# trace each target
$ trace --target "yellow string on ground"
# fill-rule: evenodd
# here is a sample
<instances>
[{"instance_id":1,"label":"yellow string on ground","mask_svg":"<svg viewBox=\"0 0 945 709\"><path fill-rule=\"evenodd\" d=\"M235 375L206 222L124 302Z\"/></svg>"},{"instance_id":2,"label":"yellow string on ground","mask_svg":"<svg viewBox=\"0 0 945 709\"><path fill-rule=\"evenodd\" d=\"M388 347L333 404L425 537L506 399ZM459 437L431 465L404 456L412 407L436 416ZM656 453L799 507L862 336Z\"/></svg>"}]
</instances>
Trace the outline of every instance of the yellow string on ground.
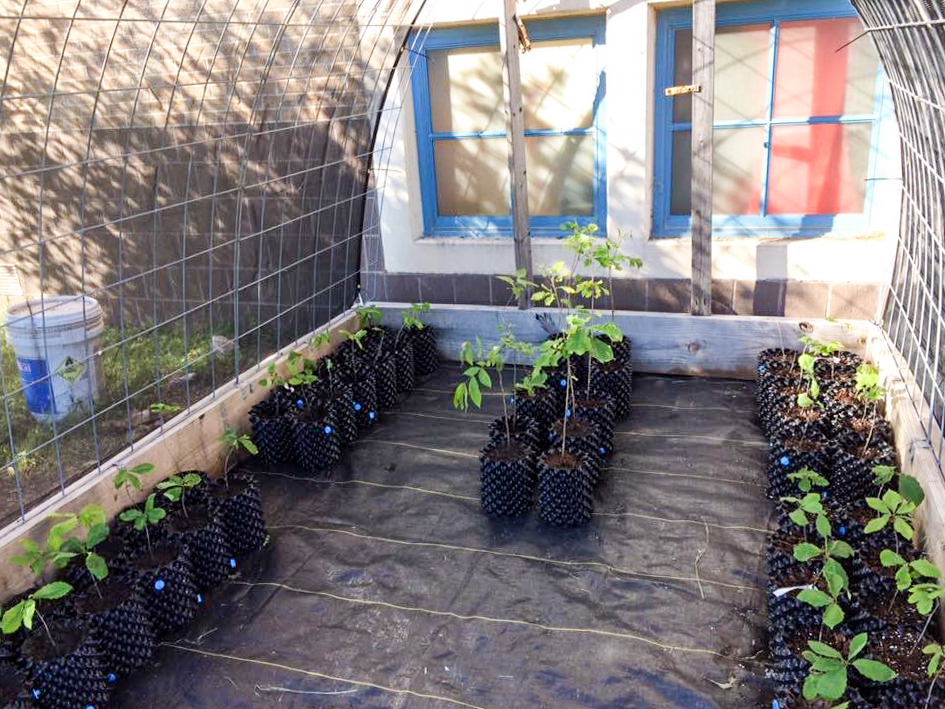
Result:
<instances>
[{"instance_id":1,"label":"yellow string on ground","mask_svg":"<svg viewBox=\"0 0 945 709\"><path fill-rule=\"evenodd\" d=\"M650 520L662 522L697 525L701 526L706 525L712 528L733 531L746 531L755 532L767 535L773 534L771 530L759 527L735 525L724 525L698 520L682 518L667 518L630 512L593 512L593 516L612 517L630 517Z\"/></svg>"},{"instance_id":2,"label":"yellow string on ground","mask_svg":"<svg viewBox=\"0 0 945 709\"><path fill-rule=\"evenodd\" d=\"M479 459L478 455L465 452L446 449L441 449L394 441L369 438L356 440L353 445L358 445L370 443L396 446L453 456L466 458Z\"/></svg>"},{"instance_id":3,"label":"yellow string on ground","mask_svg":"<svg viewBox=\"0 0 945 709\"><path fill-rule=\"evenodd\" d=\"M423 542L397 539L371 535L340 529L292 524L272 525L268 529L275 531L282 529L301 529L309 532L337 534L372 541L377 541L397 545L431 548L470 553L475 553L567 567L585 567L602 569L616 574L637 577L648 580L697 583L699 579L693 577L665 575L637 571L597 561L578 561L562 560L532 555L436 542ZM762 591L760 587L709 580L701 577L702 584L743 591Z\"/></svg>"},{"instance_id":4,"label":"yellow string on ground","mask_svg":"<svg viewBox=\"0 0 945 709\"><path fill-rule=\"evenodd\" d=\"M743 480L682 473L674 473L658 471L650 471L638 470L617 466L606 466L603 470L611 470L626 473L641 475L675 477L681 477L707 481L708 482L723 482L737 484L754 487L765 488L761 484Z\"/></svg>"},{"instance_id":5,"label":"yellow string on ground","mask_svg":"<svg viewBox=\"0 0 945 709\"><path fill-rule=\"evenodd\" d=\"M427 413L399 410L395 413L399 415L404 415L425 418L443 420L455 422L466 422L486 424L493 422L494 418L478 418L471 416L462 417L460 416L446 416L429 414Z\"/></svg>"},{"instance_id":6,"label":"yellow string on ground","mask_svg":"<svg viewBox=\"0 0 945 709\"><path fill-rule=\"evenodd\" d=\"M391 687L367 681L350 679L270 661L258 660L193 648L166 642L164 646L181 651L218 659L270 668L325 680L339 682L360 687L378 690L387 693L444 702L469 709L494 709L439 695L423 693L410 690Z\"/></svg>"},{"instance_id":7,"label":"yellow string on ground","mask_svg":"<svg viewBox=\"0 0 945 709\"><path fill-rule=\"evenodd\" d=\"M615 431L616 435L643 437L664 438L675 438L691 440L701 440L749 447L768 448L769 444L763 441L753 441L703 435L691 434L662 433L635 431Z\"/></svg>"},{"instance_id":8,"label":"yellow string on ground","mask_svg":"<svg viewBox=\"0 0 945 709\"><path fill-rule=\"evenodd\" d=\"M448 611L441 611L415 606L396 604L388 602L346 597L323 591L303 589L276 582L252 582L235 580L234 584L250 587L272 587L307 595L311 595L354 604L417 613L466 621L478 621L496 624L503 624L527 627L549 632L594 635L640 642L666 650L692 654L709 655L727 659L733 658L713 650L670 645L637 634L590 628L555 626L519 619L496 618L487 616L461 614Z\"/></svg>"}]
</instances>

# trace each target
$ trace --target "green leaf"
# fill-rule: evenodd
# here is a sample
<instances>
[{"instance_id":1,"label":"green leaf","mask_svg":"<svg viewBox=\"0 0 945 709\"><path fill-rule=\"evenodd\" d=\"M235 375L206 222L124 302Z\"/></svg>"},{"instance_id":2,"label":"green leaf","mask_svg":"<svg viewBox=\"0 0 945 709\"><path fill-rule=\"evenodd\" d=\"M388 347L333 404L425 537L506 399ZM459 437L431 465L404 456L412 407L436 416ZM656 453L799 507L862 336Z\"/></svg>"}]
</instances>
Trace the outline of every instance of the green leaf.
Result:
<instances>
[{"instance_id":1,"label":"green leaf","mask_svg":"<svg viewBox=\"0 0 945 709\"><path fill-rule=\"evenodd\" d=\"M65 596L72 591L72 586L66 582L56 581L42 587L35 592L32 597L38 600L56 600Z\"/></svg>"},{"instance_id":2,"label":"green leaf","mask_svg":"<svg viewBox=\"0 0 945 709\"><path fill-rule=\"evenodd\" d=\"M796 403L798 407L805 409L809 409L813 407L813 401L807 392L802 392L797 395Z\"/></svg>"},{"instance_id":3,"label":"green leaf","mask_svg":"<svg viewBox=\"0 0 945 709\"><path fill-rule=\"evenodd\" d=\"M485 369L481 369L478 376L479 383L486 388L492 388L492 382L491 378L488 373Z\"/></svg>"},{"instance_id":4,"label":"green leaf","mask_svg":"<svg viewBox=\"0 0 945 709\"><path fill-rule=\"evenodd\" d=\"M878 532L886 527L890 519L890 515L883 515L870 521L864 529L864 532L868 534Z\"/></svg>"},{"instance_id":5,"label":"green leaf","mask_svg":"<svg viewBox=\"0 0 945 709\"><path fill-rule=\"evenodd\" d=\"M918 560L911 562L911 568L913 569L923 576L930 578L938 578L941 576L941 572L937 566L925 559L918 559Z\"/></svg>"},{"instance_id":6,"label":"green leaf","mask_svg":"<svg viewBox=\"0 0 945 709\"><path fill-rule=\"evenodd\" d=\"M817 608L822 608L828 605L832 602L832 597L816 588L808 588L803 590L798 594L797 599L802 602Z\"/></svg>"},{"instance_id":7,"label":"green leaf","mask_svg":"<svg viewBox=\"0 0 945 709\"><path fill-rule=\"evenodd\" d=\"M889 549L885 549L880 552L880 561L883 566L887 568L895 566L901 566L906 563L905 559L897 553Z\"/></svg>"},{"instance_id":8,"label":"green leaf","mask_svg":"<svg viewBox=\"0 0 945 709\"><path fill-rule=\"evenodd\" d=\"M143 515L139 510L135 509L130 509L122 512L119 516L120 520L127 522L133 522Z\"/></svg>"},{"instance_id":9,"label":"green leaf","mask_svg":"<svg viewBox=\"0 0 945 709\"><path fill-rule=\"evenodd\" d=\"M183 478L183 483L185 487L191 488L199 486L203 481L199 474L193 473L187 473Z\"/></svg>"},{"instance_id":10,"label":"green leaf","mask_svg":"<svg viewBox=\"0 0 945 709\"><path fill-rule=\"evenodd\" d=\"M848 659L852 660L853 659L860 654L867 644L868 638L867 633L860 633L850 640Z\"/></svg>"},{"instance_id":11,"label":"green leaf","mask_svg":"<svg viewBox=\"0 0 945 709\"><path fill-rule=\"evenodd\" d=\"M244 448L248 452L252 455L258 455L258 449L254 442L246 435L244 435L239 438L239 442Z\"/></svg>"},{"instance_id":12,"label":"green leaf","mask_svg":"<svg viewBox=\"0 0 945 709\"><path fill-rule=\"evenodd\" d=\"M829 543L829 551L831 556L833 556L844 559L851 558L855 553L852 547L848 543L841 540L835 540Z\"/></svg>"},{"instance_id":13,"label":"green leaf","mask_svg":"<svg viewBox=\"0 0 945 709\"><path fill-rule=\"evenodd\" d=\"M861 675L869 679L878 682L888 682L897 677L897 673L881 662L867 659L858 659L853 661L853 665Z\"/></svg>"},{"instance_id":14,"label":"green leaf","mask_svg":"<svg viewBox=\"0 0 945 709\"><path fill-rule=\"evenodd\" d=\"M802 527L806 526L808 520L807 519L806 515L802 509L796 509L789 514L789 518L797 525Z\"/></svg>"},{"instance_id":15,"label":"green leaf","mask_svg":"<svg viewBox=\"0 0 945 709\"><path fill-rule=\"evenodd\" d=\"M149 473L154 470L154 465L149 463L142 463L132 468L131 471L137 475L144 475Z\"/></svg>"},{"instance_id":16,"label":"green leaf","mask_svg":"<svg viewBox=\"0 0 945 709\"><path fill-rule=\"evenodd\" d=\"M819 694L826 699L833 701L840 699L845 694L847 686L847 672L845 667L822 674L819 678L817 683Z\"/></svg>"},{"instance_id":17,"label":"green leaf","mask_svg":"<svg viewBox=\"0 0 945 709\"><path fill-rule=\"evenodd\" d=\"M815 528L820 536L825 539L831 537L832 531L831 526L828 519L823 515L817 515L815 522Z\"/></svg>"},{"instance_id":18,"label":"green leaf","mask_svg":"<svg viewBox=\"0 0 945 709\"><path fill-rule=\"evenodd\" d=\"M843 621L845 616L841 607L837 603L832 603L825 611L823 615L823 623L829 628L833 629Z\"/></svg>"},{"instance_id":19,"label":"green leaf","mask_svg":"<svg viewBox=\"0 0 945 709\"><path fill-rule=\"evenodd\" d=\"M36 610L36 602L33 600L27 600L24 605L22 623L28 629L32 629L33 625L33 620Z\"/></svg>"},{"instance_id":20,"label":"green leaf","mask_svg":"<svg viewBox=\"0 0 945 709\"><path fill-rule=\"evenodd\" d=\"M5 634L9 635L15 633L22 625L24 610L27 601L23 600L10 608L3 614L2 621L0 621L0 629Z\"/></svg>"},{"instance_id":21,"label":"green leaf","mask_svg":"<svg viewBox=\"0 0 945 709\"><path fill-rule=\"evenodd\" d=\"M808 641L808 647L820 656L843 659L841 653L827 644L817 641Z\"/></svg>"},{"instance_id":22,"label":"green leaf","mask_svg":"<svg viewBox=\"0 0 945 709\"><path fill-rule=\"evenodd\" d=\"M880 513L885 515L890 513L889 507L885 504L883 500L873 497L867 497L866 500L867 505L871 508Z\"/></svg>"},{"instance_id":23,"label":"green leaf","mask_svg":"<svg viewBox=\"0 0 945 709\"><path fill-rule=\"evenodd\" d=\"M108 574L108 567L104 558L93 552L86 557L86 567L91 575L98 580L104 579Z\"/></svg>"},{"instance_id":24,"label":"green leaf","mask_svg":"<svg viewBox=\"0 0 945 709\"><path fill-rule=\"evenodd\" d=\"M798 561L805 562L820 556L822 552L821 548L813 544L807 542L798 544L794 548L794 556Z\"/></svg>"},{"instance_id":25,"label":"green leaf","mask_svg":"<svg viewBox=\"0 0 945 709\"><path fill-rule=\"evenodd\" d=\"M469 380L468 385L469 396L477 408L481 408L482 400L482 396L478 381L474 378Z\"/></svg>"},{"instance_id":26,"label":"green leaf","mask_svg":"<svg viewBox=\"0 0 945 709\"><path fill-rule=\"evenodd\" d=\"M107 517L103 507L96 504L91 504L84 507L79 513L78 518L81 524L84 528L89 529L97 525L104 525L107 521Z\"/></svg>"},{"instance_id":27,"label":"green leaf","mask_svg":"<svg viewBox=\"0 0 945 709\"><path fill-rule=\"evenodd\" d=\"M893 522L894 529L904 538L908 540L912 540L914 536L914 530L905 520L899 517L896 517Z\"/></svg>"},{"instance_id":28,"label":"green leaf","mask_svg":"<svg viewBox=\"0 0 945 709\"><path fill-rule=\"evenodd\" d=\"M898 480L898 486L899 494L904 498L917 506L921 504L925 498L925 494L921 485L917 479L908 475L900 474Z\"/></svg>"},{"instance_id":29,"label":"green leaf","mask_svg":"<svg viewBox=\"0 0 945 709\"><path fill-rule=\"evenodd\" d=\"M898 570L895 576L897 590L902 591L908 589L911 585L913 580L910 573L908 565L903 565Z\"/></svg>"},{"instance_id":30,"label":"green leaf","mask_svg":"<svg viewBox=\"0 0 945 709\"><path fill-rule=\"evenodd\" d=\"M841 564L834 559L830 559L824 564L823 573L828 585L828 591L834 598L838 597L843 590L849 588L849 578L845 570Z\"/></svg>"},{"instance_id":31,"label":"green leaf","mask_svg":"<svg viewBox=\"0 0 945 709\"><path fill-rule=\"evenodd\" d=\"M453 404L454 408L464 410L468 409L467 398L467 390L466 383L462 382L457 386L453 396Z\"/></svg>"}]
</instances>

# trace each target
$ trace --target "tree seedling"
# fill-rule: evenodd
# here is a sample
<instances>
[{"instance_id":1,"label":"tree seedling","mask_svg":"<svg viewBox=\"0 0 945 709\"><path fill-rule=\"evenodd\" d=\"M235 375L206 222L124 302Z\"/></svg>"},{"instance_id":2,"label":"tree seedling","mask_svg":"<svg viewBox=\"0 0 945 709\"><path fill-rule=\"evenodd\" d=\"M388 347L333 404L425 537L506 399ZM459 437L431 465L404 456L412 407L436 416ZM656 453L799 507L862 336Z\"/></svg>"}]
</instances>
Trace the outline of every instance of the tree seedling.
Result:
<instances>
[{"instance_id":1,"label":"tree seedling","mask_svg":"<svg viewBox=\"0 0 945 709\"><path fill-rule=\"evenodd\" d=\"M880 466L873 466L871 470L874 476L874 484L880 488L879 495L883 494L887 485L896 479L899 494L906 499L918 506L925 500L925 493L917 478L903 474L897 474L895 467L884 465Z\"/></svg>"},{"instance_id":2,"label":"tree seedling","mask_svg":"<svg viewBox=\"0 0 945 709\"><path fill-rule=\"evenodd\" d=\"M808 493L812 491L814 487L827 487L830 483L823 475L806 466L805 467L793 473L788 474L787 478L793 481L801 492Z\"/></svg>"},{"instance_id":3,"label":"tree seedling","mask_svg":"<svg viewBox=\"0 0 945 709\"><path fill-rule=\"evenodd\" d=\"M914 529L912 525L912 513L916 510L916 505L893 490L886 490L881 498L872 497L866 498L867 505L879 514L865 526L864 532L868 534L874 533L886 528L890 523L897 534L910 541L914 538ZM898 537L896 537L897 553L899 549Z\"/></svg>"},{"instance_id":4,"label":"tree seedling","mask_svg":"<svg viewBox=\"0 0 945 709\"><path fill-rule=\"evenodd\" d=\"M818 558L823 560L822 575L827 584L828 591L826 593L815 587L806 588L797 595L798 600L823 611L822 620L823 624L832 629L844 620L844 613L838 601L840 594L846 591L849 595L849 578L844 568L836 559L841 558L851 558L855 552L846 542L831 539L831 529L828 519L822 514L817 514L815 521L815 526L824 543L822 547L808 542L797 544L794 548L794 558L805 563Z\"/></svg>"},{"instance_id":5,"label":"tree seedling","mask_svg":"<svg viewBox=\"0 0 945 709\"><path fill-rule=\"evenodd\" d=\"M514 299L516 301L531 288L535 285L526 279L526 269L522 268L517 270L514 276L499 275L495 277L509 286L512 297L507 303L508 306Z\"/></svg>"},{"instance_id":6,"label":"tree seedling","mask_svg":"<svg viewBox=\"0 0 945 709\"><path fill-rule=\"evenodd\" d=\"M925 707L928 709L930 704L935 685L940 677L942 670L942 659L945 654L945 648L942 644L936 643L930 643L923 648L922 653L930 656L927 668L927 674L931 681L926 700Z\"/></svg>"},{"instance_id":7,"label":"tree seedling","mask_svg":"<svg viewBox=\"0 0 945 709\"><path fill-rule=\"evenodd\" d=\"M863 677L876 682L887 682L897 678L897 673L883 663L859 657L866 646L868 639L867 633L861 633L852 638L849 645L849 651L846 657L839 651L823 642L808 641L808 650L801 653L811 666L803 686L803 697L811 702L818 698L822 698L832 702L841 699L846 692L848 681L848 673L851 666Z\"/></svg>"},{"instance_id":8,"label":"tree seedling","mask_svg":"<svg viewBox=\"0 0 945 709\"><path fill-rule=\"evenodd\" d=\"M122 521L132 524L135 530L144 532L149 551L149 555L153 556L153 549L151 543L148 527L157 525L160 521L166 517L166 510L156 506L156 493L151 493L147 499L143 510L136 506L121 513L119 517Z\"/></svg>"},{"instance_id":9,"label":"tree seedling","mask_svg":"<svg viewBox=\"0 0 945 709\"><path fill-rule=\"evenodd\" d=\"M252 455L258 454L258 448L248 434L240 434L232 428L227 428L222 435L220 439L226 446L226 455L224 459L223 476L225 486L228 490L229 461L232 455L238 452L241 447Z\"/></svg>"},{"instance_id":10,"label":"tree seedling","mask_svg":"<svg viewBox=\"0 0 945 709\"><path fill-rule=\"evenodd\" d=\"M58 600L69 594L72 590L72 586L66 582L56 581L42 587L5 611L0 622L0 630L7 635L11 635L15 633L22 627L32 631L34 617L39 618L53 647L58 647L45 620L39 611L37 602L43 600Z\"/></svg>"},{"instance_id":11,"label":"tree seedling","mask_svg":"<svg viewBox=\"0 0 945 709\"><path fill-rule=\"evenodd\" d=\"M879 372L871 364L863 363L857 367L855 379L855 390L857 399L864 405L862 417L866 419L868 409L872 409L869 414L870 424L870 429L862 450L864 455L868 448L875 430L876 418L876 410L880 401L884 400L886 392L879 382Z\"/></svg>"},{"instance_id":12,"label":"tree seedling","mask_svg":"<svg viewBox=\"0 0 945 709\"><path fill-rule=\"evenodd\" d=\"M116 489L122 489L124 486L130 497L130 492L127 488L141 489L141 477L150 473L154 469L154 465L147 463L143 463L128 469L119 466L117 474L112 480Z\"/></svg>"},{"instance_id":13,"label":"tree seedling","mask_svg":"<svg viewBox=\"0 0 945 709\"><path fill-rule=\"evenodd\" d=\"M453 402L453 407L467 412L470 400L479 409L482 403L482 388L491 388L492 382L487 370L488 364L484 358L481 340L477 336L475 347L467 340L462 343L460 351L460 364L465 367L462 375L464 380L459 383L454 391Z\"/></svg>"},{"instance_id":14,"label":"tree seedling","mask_svg":"<svg viewBox=\"0 0 945 709\"><path fill-rule=\"evenodd\" d=\"M807 527L812 519L818 520L822 517L828 525L825 511L823 507L821 497L818 493L811 492L800 498L793 496L780 497L780 501L792 510L787 514L790 520L804 531L805 541L807 538ZM823 522L820 526L823 530Z\"/></svg>"},{"instance_id":15,"label":"tree seedling","mask_svg":"<svg viewBox=\"0 0 945 709\"><path fill-rule=\"evenodd\" d=\"M184 513L185 517L189 517L186 507L186 495L187 491L197 487L202 483L202 477L196 473L187 473L182 476L178 475L173 475L164 481L158 483L157 488L163 492L165 498L173 502L180 502Z\"/></svg>"},{"instance_id":16,"label":"tree seedling","mask_svg":"<svg viewBox=\"0 0 945 709\"><path fill-rule=\"evenodd\" d=\"M356 309L356 312L358 316L359 328L364 329L369 329L377 326L380 322L382 315L381 311L377 308L372 306L367 306Z\"/></svg>"},{"instance_id":17,"label":"tree seedling","mask_svg":"<svg viewBox=\"0 0 945 709\"><path fill-rule=\"evenodd\" d=\"M821 391L820 385L815 374L815 358L805 352L798 356L797 361L799 367L805 384L805 391L800 392L797 396L796 402L799 407L804 409L808 409L820 404L819 399Z\"/></svg>"},{"instance_id":18,"label":"tree seedling","mask_svg":"<svg viewBox=\"0 0 945 709\"><path fill-rule=\"evenodd\" d=\"M83 508L78 515L68 514L54 515L63 517L71 526L73 521L85 530L85 538L71 537L63 541L60 548L62 553L52 563L58 568L63 568L69 563L65 556L83 558L85 567L91 578L97 595L101 598L101 593L97 583L107 578L109 571L107 563L103 557L93 550L109 536L109 529L105 512L101 506L92 504Z\"/></svg>"},{"instance_id":19,"label":"tree seedling","mask_svg":"<svg viewBox=\"0 0 945 709\"><path fill-rule=\"evenodd\" d=\"M885 549L880 552L880 562L884 568L896 568L895 581L898 592L907 591L915 582L925 579L938 579L940 575L939 569L933 564L925 559L920 559L909 562L899 554L889 549Z\"/></svg>"}]
</instances>

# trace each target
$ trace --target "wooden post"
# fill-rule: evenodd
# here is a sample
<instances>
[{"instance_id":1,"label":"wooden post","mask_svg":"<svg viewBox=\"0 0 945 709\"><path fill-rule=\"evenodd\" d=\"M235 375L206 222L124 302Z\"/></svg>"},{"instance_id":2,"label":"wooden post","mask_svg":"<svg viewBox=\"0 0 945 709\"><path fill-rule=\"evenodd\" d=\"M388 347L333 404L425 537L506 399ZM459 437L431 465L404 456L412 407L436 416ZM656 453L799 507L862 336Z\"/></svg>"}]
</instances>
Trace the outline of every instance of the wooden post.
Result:
<instances>
[{"instance_id":1,"label":"wooden post","mask_svg":"<svg viewBox=\"0 0 945 709\"><path fill-rule=\"evenodd\" d=\"M713 156L715 26L716 22L716 0L693 0L693 84L701 86L701 91L692 94L692 150L691 231L692 253L691 291L691 314L702 316L712 315L712 267Z\"/></svg>"},{"instance_id":2,"label":"wooden post","mask_svg":"<svg viewBox=\"0 0 945 709\"><path fill-rule=\"evenodd\" d=\"M503 57L503 79L507 118L507 130L512 219L515 249L515 262L516 270L524 269L528 280L533 278L529 217L526 162L524 136L524 112L521 86L520 63L521 44L515 14L515 0L503 0L505 10L500 18L500 40ZM526 291L521 297L519 303L520 309L528 309L530 294Z\"/></svg>"}]
</instances>

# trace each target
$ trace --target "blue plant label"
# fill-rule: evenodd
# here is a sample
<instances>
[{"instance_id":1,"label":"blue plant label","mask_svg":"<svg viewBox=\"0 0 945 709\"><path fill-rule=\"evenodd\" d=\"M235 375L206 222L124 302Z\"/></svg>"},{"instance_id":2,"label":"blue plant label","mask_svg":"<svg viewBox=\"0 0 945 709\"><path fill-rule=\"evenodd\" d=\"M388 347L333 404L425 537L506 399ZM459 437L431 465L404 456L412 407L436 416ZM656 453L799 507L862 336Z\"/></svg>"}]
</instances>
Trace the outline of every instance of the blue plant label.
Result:
<instances>
[{"instance_id":1,"label":"blue plant label","mask_svg":"<svg viewBox=\"0 0 945 709\"><path fill-rule=\"evenodd\" d=\"M766 369L767 368L763 365L759 365L758 369L759 373L764 373Z\"/></svg>"},{"instance_id":2,"label":"blue plant label","mask_svg":"<svg viewBox=\"0 0 945 709\"><path fill-rule=\"evenodd\" d=\"M846 527L841 525L838 529L838 535L841 536L845 536L847 531Z\"/></svg>"},{"instance_id":3,"label":"blue plant label","mask_svg":"<svg viewBox=\"0 0 945 709\"><path fill-rule=\"evenodd\" d=\"M331 435L333 431L332 427L330 425L326 425L323 430L326 435Z\"/></svg>"},{"instance_id":4,"label":"blue plant label","mask_svg":"<svg viewBox=\"0 0 945 709\"><path fill-rule=\"evenodd\" d=\"M565 379L561 379L560 381L560 385L562 388L566 388L567 386L567 380Z\"/></svg>"},{"instance_id":5,"label":"blue plant label","mask_svg":"<svg viewBox=\"0 0 945 709\"><path fill-rule=\"evenodd\" d=\"M85 709L96 709L95 705L90 704L86 706Z\"/></svg>"},{"instance_id":6,"label":"blue plant label","mask_svg":"<svg viewBox=\"0 0 945 709\"><path fill-rule=\"evenodd\" d=\"M354 409L355 411L359 411L362 409L362 405L360 403L356 402L354 404Z\"/></svg>"},{"instance_id":7,"label":"blue plant label","mask_svg":"<svg viewBox=\"0 0 945 709\"><path fill-rule=\"evenodd\" d=\"M368 415L369 419L373 420L376 418L376 414L374 411L370 411Z\"/></svg>"},{"instance_id":8,"label":"blue plant label","mask_svg":"<svg viewBox=\"0 0 945 709\"><path fill-rule=\"evenodd\" d=\"M107 676L107 682L111 684L116 682L117 678L115 674L110 672Z\"/></svg>"},{"instance_id":9,"label":"blue plant label","mask_svg":"<svg viewBox=\"0 0 945 709\"><path fill-rule=\"evenodd\" d=\"M567 419L568 418L571 418L572 413L570 409L568 410L567 410L565 415Z\"/></svg>"},{"instance_id":10,"label":"blue plant label","mask_svg":"<svg viewBox=\"0 0 945 709\"><path fill-rule=\"evenodd\" d=\"M154 583L154 588L156 592L161 592L165 588L166 584L163 579L157 579Z\"/></svg>"},{"instance_id":11,"label":"blue plant label","mask_svg":"<svg viewBox=\"0 0 945 709\"><path fill-rule=\"evenodd\" d=\"M600 455L604 455L606 453L606 449L603 447L599 447L599 453Z\"/></svg>"},{"instance_id":12,"label":"blue plant label","mask_svg":"<svg viewBox=\"0 0 945 709\"><path fill-rule=\"evenodd\" d=\"M30 411L37 414L55 414L55 403L51 381L48 376L47 362L42 359L17 358L16 360L24 390L23 394Z\"/></svg>"},{"instance_id":13,"label":"blue plant label","mask_svg":"<svg viewBox=\"0 0 945 709\"><path fill-rule=\"evenodd\" d=\"M780 702L776 699L772 701L772 709L782 709Z\"/></svg>"},{"instance_id":14,"label":"blue plant label","mask_svg":"<svg viewBox=\"0 0 945 709\"><path fill-rule=\"evenodd\" d=\"M779 462L782 467L786 467L790 465L790 459L788 456L784 455L779 460Z\"/></svg>"},{"instance_id":15,"label":"blue plant label","mask_svg":"<svg viewBox=\"0 0 945 709\"><path fill-rule=\"evenodd\" d=\"M203 598L202 594L198 593L196 597L196 599L198 604L202 604L203 602Z\"/></svg>"},{"instance_id":16,"label":"blue plant label","mask_svg":"<svg viewBox=\"0 0 945 709\"><path fill-rule=\"evenodd\" d=\"M236 559L231 557L229 561L229 564L231 568L235 569L237 566L237 561Z\"/></svg>"},{"instance_id":17,"label":"blue plant label","mask_svg":"<svg viewBox=\"0 0 945 709\"><path fill-rule=\"evenodd\" d=\"M33 697L38 700L41 696L41 690L37 689L33 689L32 692Z\"/></svg>"},{"instance_id":18,"label":"blue plant label","mask_svg":"<svg viewBox=\"0 0 945 709\"><path fill-rule=\"evenodd\" d=\"M298 399L296 402L298 408L303 409L304 407L304 402L302 399Z\"/></svg>"}]
</instances>

